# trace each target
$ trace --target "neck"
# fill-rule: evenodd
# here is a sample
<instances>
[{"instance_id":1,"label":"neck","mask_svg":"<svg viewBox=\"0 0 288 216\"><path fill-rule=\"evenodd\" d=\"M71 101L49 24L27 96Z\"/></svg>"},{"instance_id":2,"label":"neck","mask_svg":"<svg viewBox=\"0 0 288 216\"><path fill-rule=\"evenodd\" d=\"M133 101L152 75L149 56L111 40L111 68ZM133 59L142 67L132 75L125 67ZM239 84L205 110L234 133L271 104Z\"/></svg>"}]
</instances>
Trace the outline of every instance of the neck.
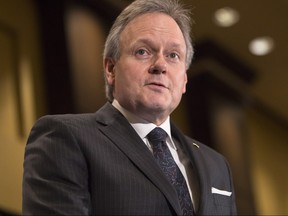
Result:
<instances>
[{"instance_id":1,"label":"neck","mask_svg":"<svg viewBox=\"0 0 288 216\"><path fill-rule=\"evenodd\" d=\"M154 111L154 112L150 110L149 111L145 110L139 111L136 113L131 111L127 109L123 106L115 99L114 98L112 105L117 109L128 119L130 123L152 123L158 126L160 125L168 119L170 118L169 115L164 115L158 112L159 111Z\"/></svg>"}]
</instances>

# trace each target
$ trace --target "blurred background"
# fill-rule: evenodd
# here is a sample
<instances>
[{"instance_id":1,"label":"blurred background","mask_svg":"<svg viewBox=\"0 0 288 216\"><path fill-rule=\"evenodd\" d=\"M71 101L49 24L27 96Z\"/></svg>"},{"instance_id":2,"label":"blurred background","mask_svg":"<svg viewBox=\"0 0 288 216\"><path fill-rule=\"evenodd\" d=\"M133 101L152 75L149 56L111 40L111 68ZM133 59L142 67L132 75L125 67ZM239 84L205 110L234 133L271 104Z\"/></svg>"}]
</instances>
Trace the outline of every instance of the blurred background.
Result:
<instances>
[{"instance_id":1,"label":"blurred background","mask_svg":"<svg viewBox=\"0 0 288 216\"><path fill-rule=\"evenodd\" d=\"M240 215L288 215L288 174L287 169L288 159L287 155L288 145L288 67L287 54L288 46L287 14L288 0L257 0L249 1L213 0L182 0L186 5L190 7L193 19L192 36L195 49L195 56L191 67L188 72L189 81L186 92L178 109L173 113L172 118L185 133L222 153L231 165L236 192L238 211ZM21 214L21 198L24 150L27 137L34 122L41 116L48 114L94 112L105 103L102 63L102 54L105 38L113 21L123 8L132 1L126 0L0 0L0 215Z\"/></svg>"}]
</instances>

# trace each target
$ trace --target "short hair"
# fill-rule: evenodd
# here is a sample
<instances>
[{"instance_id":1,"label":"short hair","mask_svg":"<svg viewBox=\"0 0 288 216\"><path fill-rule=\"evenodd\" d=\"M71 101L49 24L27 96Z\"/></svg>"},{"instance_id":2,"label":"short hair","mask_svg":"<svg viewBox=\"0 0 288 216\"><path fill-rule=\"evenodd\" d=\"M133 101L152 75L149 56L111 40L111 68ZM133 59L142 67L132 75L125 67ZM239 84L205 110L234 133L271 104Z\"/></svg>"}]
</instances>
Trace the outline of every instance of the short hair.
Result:
<instances>
[{"instance_id":1,"label":"short hair","mask_svg":"<svg viewBox=\"0 0 288 216\"><path fill-rule=\"evenodd\" d=\"M111 28L106 40L105 45L103 56L103 59L110 58L116 61L120 58L120 35L121 33L130 21L139 16L144 14L156 12L163 13L173 18L178 25L183 35L185 41L186 47L186 70L188 69L191 63L194 54L191 37L190 36L191 28L191 24L190 11L182 6L178 0L135 0L122 11L115 21ZM112 102L114 98L113 96L114 86L108 84L107 80L105 75L106 95L109 102Z\"/></svg>"}]
</instances>

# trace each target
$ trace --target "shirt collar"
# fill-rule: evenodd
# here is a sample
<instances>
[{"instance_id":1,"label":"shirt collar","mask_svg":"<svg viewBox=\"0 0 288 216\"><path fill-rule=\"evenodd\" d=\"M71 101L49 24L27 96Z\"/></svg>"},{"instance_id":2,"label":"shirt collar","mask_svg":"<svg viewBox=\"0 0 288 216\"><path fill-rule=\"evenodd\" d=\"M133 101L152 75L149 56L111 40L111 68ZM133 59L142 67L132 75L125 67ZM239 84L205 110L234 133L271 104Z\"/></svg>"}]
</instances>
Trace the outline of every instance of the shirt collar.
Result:
<instances>
[{"instance_id":1,"label":"shirt collar","mask_svg":"<svg viewBox=\"0 0 288 216\"><path fill-rule=\"evenodd\" d=\"M112 103L112 104L115 108L121 112L131 125L137 133L141 138L142 140L146 139L146 136L156 127L161 127L168 135L168 140L167 140L170 146L176 150L176 147L173 141L171 134L170 120L170 116L168 116L166 120L160 125L158 126L153 123L151 123L139 117L122 107L116 99L114 99Z\"/></svg>"}]
</instances>

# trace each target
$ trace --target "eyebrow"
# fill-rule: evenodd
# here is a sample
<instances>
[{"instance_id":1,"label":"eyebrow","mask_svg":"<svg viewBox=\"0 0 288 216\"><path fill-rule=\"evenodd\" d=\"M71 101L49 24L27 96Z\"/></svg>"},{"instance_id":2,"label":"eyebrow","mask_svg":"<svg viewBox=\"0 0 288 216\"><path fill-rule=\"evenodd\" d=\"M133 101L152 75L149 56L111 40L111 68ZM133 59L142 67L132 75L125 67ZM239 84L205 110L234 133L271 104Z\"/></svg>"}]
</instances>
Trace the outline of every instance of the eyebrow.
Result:
<instances>
[{"instance_id":1,"label":"eyebrow","mask_svg":"<svg viewBox=\"0 0 288 216\"><path fill-rule=\"evenodd\" d=\"M136 44L141 43L149 45L153 47L155 43L154 42L152 39L144 38L140 38L140 39L136 41L131 45L134 46ZM184 52L184 53L186 52L182 49L180 44L175 42L170 42L169 41L168 46L174 49L178 49Z\"/></svg>"}]
</instances>

